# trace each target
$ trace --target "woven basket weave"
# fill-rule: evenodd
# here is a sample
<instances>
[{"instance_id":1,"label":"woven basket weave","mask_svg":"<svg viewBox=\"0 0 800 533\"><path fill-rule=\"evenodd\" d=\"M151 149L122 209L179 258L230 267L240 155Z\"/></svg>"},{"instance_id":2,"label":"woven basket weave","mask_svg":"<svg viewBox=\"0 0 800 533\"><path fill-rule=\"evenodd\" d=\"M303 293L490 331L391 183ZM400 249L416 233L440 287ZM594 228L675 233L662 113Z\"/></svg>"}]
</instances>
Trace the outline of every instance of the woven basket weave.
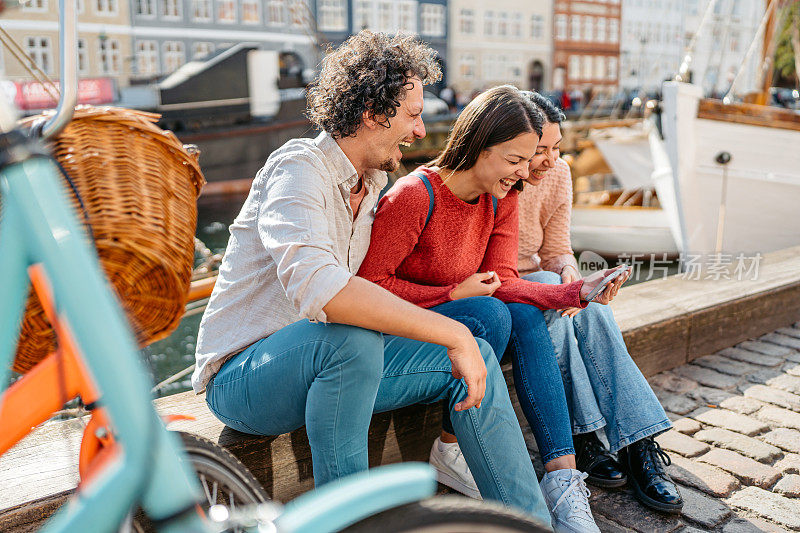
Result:
<instances>
[{"instance_id":1,"label":"woven basket weave","mask_svg":"<svg viewBox=\"0 0 800 533\"><path fill-rule=\"evenodd\" d=\"M126 313L137 340L142 346L168 336L177 326L184 312L194 258L194 236L197 216L196 201L204 182L196 152L187 151L172 133L162 130L155 125L158 115L118 108L79 106L70 124L52 142L53 154L68 174L82 202L82 207L72 190L70 195L78 220L88 224L88 234L93 236L100 262ZM26 372L57 347L55 336L37 297L30 291L13 368L18 372ZM32 125L37 116L25 121Z\"/></svg>"}]
</instances>

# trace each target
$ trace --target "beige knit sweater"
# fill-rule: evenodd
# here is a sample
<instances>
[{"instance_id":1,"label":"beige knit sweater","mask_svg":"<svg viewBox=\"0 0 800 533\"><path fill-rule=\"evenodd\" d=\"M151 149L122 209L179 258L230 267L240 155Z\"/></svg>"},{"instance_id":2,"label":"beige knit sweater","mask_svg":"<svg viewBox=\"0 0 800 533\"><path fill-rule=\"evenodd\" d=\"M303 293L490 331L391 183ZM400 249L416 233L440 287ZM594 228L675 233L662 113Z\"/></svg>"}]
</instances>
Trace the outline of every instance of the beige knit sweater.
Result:
<instances>
[{"instance_id":1,"label":"beige knit sweater","mask_svg":"<svg viewBox=\"0 0 800 533\"><path fill-rule=\"evenodd\" d=\"M560 274L563 268L568 265L578 268L570 242L570 222L572 203L572 182L570 168L564 160L559 158L554 168L549 171L538 186L526 185L519 197L519 246L518 269L521 275L540 270L549 270Z\"/></svg>"}]
</instances>

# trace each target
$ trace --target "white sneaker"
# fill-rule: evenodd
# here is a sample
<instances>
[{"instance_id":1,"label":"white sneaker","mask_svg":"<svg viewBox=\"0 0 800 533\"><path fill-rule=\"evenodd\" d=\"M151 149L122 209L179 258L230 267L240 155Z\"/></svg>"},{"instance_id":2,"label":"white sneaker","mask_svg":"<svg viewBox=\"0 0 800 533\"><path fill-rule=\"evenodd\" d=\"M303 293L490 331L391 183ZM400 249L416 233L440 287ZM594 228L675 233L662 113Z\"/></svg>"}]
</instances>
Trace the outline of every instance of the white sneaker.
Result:
<instances>
[{"instance_id":1,"label":"white sneaker","mask_svg":"<svg viewBox=\"0 0 800 533\"><path fill-rule=\"evenodd\" d=\"M550 512L555 533L601 533L592 516L588 499L590 493L583 480L589 475L574 469L561 469L545 474L540 484L545 500Z\"/></svg>"},{"instance_id":2,"label":"white sneaker","mask_svg":"<svg viewBox=\"0 0 800 533\"><path fill-rule=\"evenodd\" d=\"M472 475L460 449L459 443L442 443L439 437L433 443L430 455L429 462L437 472L437 478L439 482L469 497L480 500L482 498Z\"/></svg>"}]
</instances>

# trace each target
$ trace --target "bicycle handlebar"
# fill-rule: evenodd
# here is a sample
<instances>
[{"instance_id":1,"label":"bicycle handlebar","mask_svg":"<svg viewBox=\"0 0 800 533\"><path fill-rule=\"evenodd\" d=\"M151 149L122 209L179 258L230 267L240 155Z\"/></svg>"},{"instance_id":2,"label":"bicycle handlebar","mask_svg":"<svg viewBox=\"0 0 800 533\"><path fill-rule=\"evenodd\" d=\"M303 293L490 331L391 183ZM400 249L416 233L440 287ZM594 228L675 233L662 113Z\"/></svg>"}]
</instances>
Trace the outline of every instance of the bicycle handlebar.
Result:
<instances>
[{"instance_id":1,"label":"bicycle handlebar","mask_svg":"<svg viewBox=\"0 0 800 533\"><path fill-rule=\"evenodd\" d=\"M42 129L42 136L49 139L62 131L72 118L78 100L77 89L78 81L76 48L77 38L77 20L76 0L59 0L59 37L61 61L60 68L60 87L61 95L56 112L44 125Z\"/></svg>"}]
</instances>

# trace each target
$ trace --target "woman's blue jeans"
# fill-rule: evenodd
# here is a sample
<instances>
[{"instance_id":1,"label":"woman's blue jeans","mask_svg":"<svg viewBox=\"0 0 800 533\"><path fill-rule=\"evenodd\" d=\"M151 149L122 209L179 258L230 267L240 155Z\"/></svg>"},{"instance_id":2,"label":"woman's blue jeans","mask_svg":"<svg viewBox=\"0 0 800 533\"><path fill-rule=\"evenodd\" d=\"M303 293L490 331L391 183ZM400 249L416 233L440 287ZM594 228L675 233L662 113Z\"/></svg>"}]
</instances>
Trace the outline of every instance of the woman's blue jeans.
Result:
<instances>
[{"instance_id":1,"label":"woman's blue jeans","mask_svg":"<svg viewBox=\"0 0 800 533\"><path fill-rule=\"evenodd\" d=\"M549 526L550 519L497 359L488 343L477 339L487 370L486 391L481 407L456 412L453 407L467 395L465 383L451 375L451 363L444 347L379 333L352 326L318 323L300 320L255 343L226 362L206 388L206 401L213 413L228 426L248 434L277 435L306 426L311 449L314 478L318 485L368 468L368 433L372 414L419 403L446 402L457 438L482 496L521 509Z\"/></svg>"},{"instance_id":2,"label":"woman's blue jeans","mask_svg":"<svg viewBox=\"0 0 800 533\"><path fill-rule=\"evenodd\" d=\"M620 330L608 305L591 303L572 318L561 316L557 310L547 310L544 314L560 368L570 412L572 416L572 431L576 434L591 432L603 427L612 453L643 438L660 433L670 428L671 424L660 403L628 352ZM554 284L562 283L559 274L547 271L538 271L523 277L531 281Z\"/></svg>"},{"instance_id":3,"label":"woman's blue jeans","mask_svg":"<svg viewBox=\"0 0 800 533\"><path fill-rule=\"evenodd\" d=\"M565 392L556 358L543 314L537 307L525 304L505 304L499 300L489 297L472 297L445 303L430 309L465 324L475 336L489 342L496 354L508 353L512 361L515 387L520 404L527 420L532 429L544 464L560 456L575 454ZM448 418L443 416L443 430L452 433Z\"/></svg>"}]
</instances>

